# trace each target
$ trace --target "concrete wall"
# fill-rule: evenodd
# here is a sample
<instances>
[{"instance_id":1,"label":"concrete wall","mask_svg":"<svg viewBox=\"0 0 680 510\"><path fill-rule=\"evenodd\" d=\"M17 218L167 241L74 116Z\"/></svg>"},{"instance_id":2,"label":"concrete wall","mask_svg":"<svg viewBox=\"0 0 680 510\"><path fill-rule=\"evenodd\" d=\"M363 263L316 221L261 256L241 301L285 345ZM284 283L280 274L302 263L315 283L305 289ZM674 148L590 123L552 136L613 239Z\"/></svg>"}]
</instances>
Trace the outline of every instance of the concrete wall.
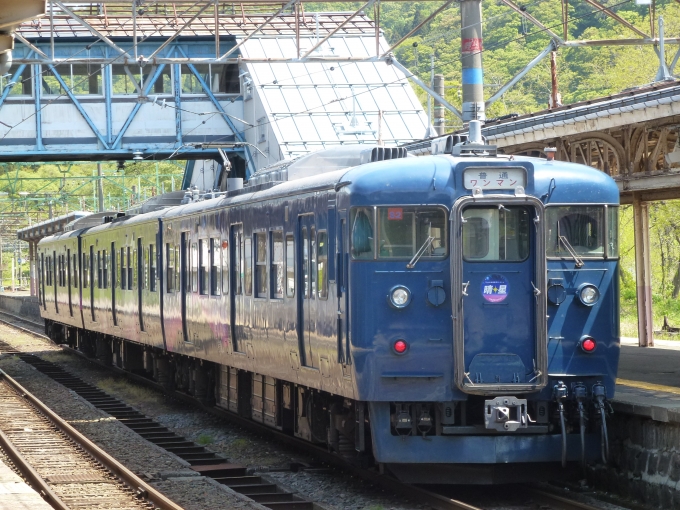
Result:
<instances>
[{"instance_id":1,"label":"concrete wall","mask_svg":"<svg viewBox=\"0 0 680 510\"><path fill-rule=\"evenodd\" d=\"M25 318L36 321L42 321L40 314L38 298L34 296L13 296L0 293L0 309L9 313Z\"/></svg>"}]
</instances>

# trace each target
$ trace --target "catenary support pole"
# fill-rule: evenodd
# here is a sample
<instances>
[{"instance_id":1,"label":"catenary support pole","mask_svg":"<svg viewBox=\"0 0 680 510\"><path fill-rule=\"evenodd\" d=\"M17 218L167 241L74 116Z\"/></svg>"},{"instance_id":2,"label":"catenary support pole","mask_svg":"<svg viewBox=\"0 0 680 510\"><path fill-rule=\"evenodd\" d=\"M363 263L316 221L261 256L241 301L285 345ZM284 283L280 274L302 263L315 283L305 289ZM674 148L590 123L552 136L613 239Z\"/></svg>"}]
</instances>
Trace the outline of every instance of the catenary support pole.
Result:
<instances>
[{"instance_id":1,"label":"catenary support pole","mask_svg":"<svg viewBox=\"0 0 680 510\"><path fill-rule=\"evenodd\" d=\"M654 346L653 334L652 311L651 274L649 232L649 221L648 204L641 201L639 195L635 194L633 199L634 221L635 258L637 297L638 330L639 346Z\"/></svg>"},{"instance_id":2,"label":"catenary support pole","mask_svg":"<svg viewBox=\"0 0 680 510\"><path fill-rule=\"evenodd\" d=\"M97 182L98 204L98 211L103 213L104 209L104 203L103 184L103 180L102 165L100 161L97 165L97 173L98 177Z\"/></svg>"},{"instance_id":3,"label":"catenary support pole","mask_svg":"<svg viewBox=\"0 0 680 510\"><path fill-rule=\"evenodd\" d=\"M435 100L434 107L434 126L438 135L443 135L445 132L445 109L441 103ZM439 96L444 97L445 93L445 83L443 74L435 74L434 79L434 90Z\"/></svg>"},{"instance_id":4,"label":"catenary support pole","mask_svg":"<svg viewBox=\"0 0 680 510\"><path fill-rule=\"evenodd\" d=\"M463 94L462 117L464 123L475 120L485 121L485 107L483 87L482 50L483 49L481 0L462 0L460 4L461 12L461 27L462 78Z\"/></svg>"}]
</instances>

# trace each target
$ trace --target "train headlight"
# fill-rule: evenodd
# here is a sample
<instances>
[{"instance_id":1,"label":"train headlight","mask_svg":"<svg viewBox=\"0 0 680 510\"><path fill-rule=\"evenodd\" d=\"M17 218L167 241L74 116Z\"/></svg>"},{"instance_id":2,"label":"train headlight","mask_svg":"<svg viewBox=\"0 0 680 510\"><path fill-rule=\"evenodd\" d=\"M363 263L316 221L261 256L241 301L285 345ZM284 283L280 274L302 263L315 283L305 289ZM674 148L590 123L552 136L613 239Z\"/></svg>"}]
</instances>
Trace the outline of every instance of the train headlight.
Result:
<instances>
[{"instance_id":1,"label":"train headlight","mask_svg":"<svg viewBox=\"0 0 680 510\"><path fill-rule=\"evenodd\" d=\"M391 289L388 295L389 302L393 307L398 308L402 308L406 307L410 303L411 297L411 293L409 289L404 286L396 286Z\"/></svg>"},{"instance_id":2,"label":"train headlight","mask_svg":"<svg viewBox=\"0 0 680 510\"><path fill-rule=\"evenodd\" d=\"M600 293L598 289L595 285L586 283L579 286L577 290L577 295L582 303L586 306L593 306L598 302L600 297Z\"/></svg>"}]
</instances>

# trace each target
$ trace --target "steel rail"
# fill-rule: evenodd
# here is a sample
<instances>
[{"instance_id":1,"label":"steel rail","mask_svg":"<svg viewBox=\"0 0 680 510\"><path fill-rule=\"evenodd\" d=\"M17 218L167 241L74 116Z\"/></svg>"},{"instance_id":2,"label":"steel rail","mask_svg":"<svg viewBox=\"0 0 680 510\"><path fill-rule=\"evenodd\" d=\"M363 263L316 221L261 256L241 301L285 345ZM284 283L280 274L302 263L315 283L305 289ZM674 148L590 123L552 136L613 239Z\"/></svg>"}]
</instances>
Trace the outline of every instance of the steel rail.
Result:
<instances>
[{"instance_id":1,"label":"steel rail","mask_svg":"<svg viewBox=\"0 0 680 510\"><path fill-rule=\"evenodd\" d=\"M181 506L176 504L134 474L62 419L32 394L2 370L0 370L0 379L6 382L25 399L29 402L71 440L83 448L83 450L126 484L142 498L151 502L160 510L183 510ZM66 505L58 507L68 510ZM34 470L35 476L39 477ZM52 494L57 500L56 495ZM41 490L44 490L41 484Z\"/></svg>"},{"instance_id":2,"label":"steel rail","mask_svg":"<svg viewBox=\"0 0 680 510\"><path fill-rule=\"evenodd\" d=\"M215 406L206 406L189 395L176 391L167 391L161 384L143 377L113 366L109 366L87 356L74 348L61 345L62 349L78 356L87 361L161 393L174 399L191 405L209 414L219 417L253 432L275 438L285 444L299 449L323 462L331 465L402 495L411 500L427 504L438 510L481 510L480 508L426 489L404 483L398 480L368 469L357 467L335 454L305 441L278 431L269 427ZM523 485L525 489L537 503L545 504L555 510L601 510L601 508L575 501L530 485ZM34 336L51 341L47 336L6 321L0 318L0 322L19 329ZM37 324L3 311L1 313L32 324Z\"/></svg>"},{"instance_id":3,"label":"steel rail","mask_svg":"<svg viewBox=\"0 0 680 510\"><path fill-rule=\"evenodd\" d=\"M30 464L17 449L4 432L0 429L0 446L4 452L12 461L34 490L40 494L44 500L57 510L71 510L52 490L47 483ZM7 374L0 370L0 380L10 378Z\"/></svg>"}]
</instances>

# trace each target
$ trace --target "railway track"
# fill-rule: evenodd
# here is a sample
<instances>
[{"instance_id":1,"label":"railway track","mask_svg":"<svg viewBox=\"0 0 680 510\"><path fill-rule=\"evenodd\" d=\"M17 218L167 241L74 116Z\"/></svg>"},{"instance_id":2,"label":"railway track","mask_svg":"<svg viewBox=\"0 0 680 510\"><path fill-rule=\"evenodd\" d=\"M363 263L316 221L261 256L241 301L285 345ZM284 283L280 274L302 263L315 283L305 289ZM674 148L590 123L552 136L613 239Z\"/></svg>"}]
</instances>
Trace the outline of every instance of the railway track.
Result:
<instances>
[{"instance_id":1,"label":"railway track","mask_svg":"<svg viewBox=\"0 0 680 510\"><path fill-rule=\"evenodd\" d=\"M0 369L0 445L13 464L30 484L56 509L65 510L76 508L87 510L115 508L122 510L141 510L145 509L180 510L182 509L129 471L66 423L8 375Z\"/></svg>"},{"instance_id":2,"label":"railway track","mask_svg":"<svg viewBox=\"0 0 680 510\"><path fill-rule=\"evenodd\" d=\"M119 401L113 402L109 396L102 397L100 389L91 403L98 407L98 403L104 403L101 409L116 417L116 413L123 413L118 419L147 439L189 461L201 475L211 477L263 505L273 509L290 510L304 510L314 508L311 501L282 501L280 497L295 497L282 491L260 476L246 474L245 466L225 465L224 459L215 458L207 459L204 452L172 450L198 447L173 433ZM438 510L482 510L482 508L454 498L447 494L404 483L370 469L357 468L338 456L311 444L216 407L205 406L190 396L179 392L168 392L157 383L114 367L106 366L70 348L63 346L65 350L75 354L90 362L126 377L145 386L153 388L176 400L182 401L211 414L216 415L251 430L277 439L317 458L323 462L337 467L420 504L424 503ZM601 510L602 506L576 501L563 494L525 484L520 489L542 508L558 510ZM52 378L59 382L75 377L55 365L32 355L21 355L22 359L30 363L47 375L58 374ZM16 322L22 322L34 328L42 328L40 324L0 311L0 322L19 329L34 336L51 341L46 335L25 327L19 326ZM0 340L0 352L11 352L12 347ZM193 459L187 458L185 453L195 453L200 456ZM69 382L76 385L75 392L85 382ZM88 401L87 389L80 395ZM7 321L1 316L10 317Z\"/></svg>"}]
</instances>

